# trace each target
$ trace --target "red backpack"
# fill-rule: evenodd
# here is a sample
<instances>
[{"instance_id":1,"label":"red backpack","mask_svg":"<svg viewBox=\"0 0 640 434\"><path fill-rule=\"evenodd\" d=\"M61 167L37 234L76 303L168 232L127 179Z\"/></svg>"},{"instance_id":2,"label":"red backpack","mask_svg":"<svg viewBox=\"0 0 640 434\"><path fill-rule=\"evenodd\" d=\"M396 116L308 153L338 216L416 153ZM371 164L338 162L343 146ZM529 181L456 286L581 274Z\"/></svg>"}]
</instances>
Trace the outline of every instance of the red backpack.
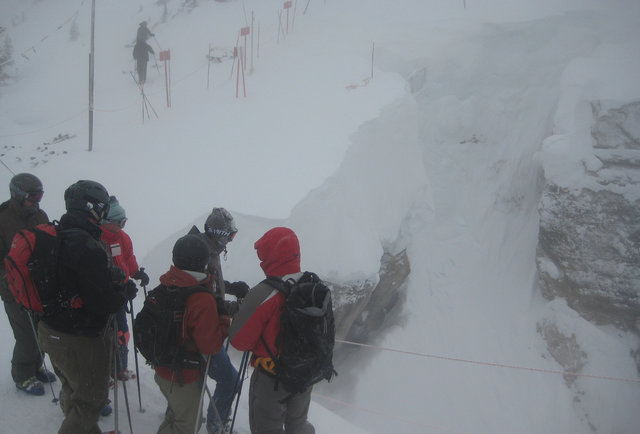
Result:
<instances>
[{"instance_id":1,"label":"red backpack","mask_svg":"<svg viewBox=\"0 0 640 434\"><path fill-rule=\"evenodd\" d=\"M58 252L61 244L58 225L54 223L41 224L32 229L26 229L19 231L14 237L9 252L4 260L7 277L8 285L16 301L28 310L41 314L49 312L51 308L58 304L59 296L57 278Z\"/></svg>"}]
</instances>

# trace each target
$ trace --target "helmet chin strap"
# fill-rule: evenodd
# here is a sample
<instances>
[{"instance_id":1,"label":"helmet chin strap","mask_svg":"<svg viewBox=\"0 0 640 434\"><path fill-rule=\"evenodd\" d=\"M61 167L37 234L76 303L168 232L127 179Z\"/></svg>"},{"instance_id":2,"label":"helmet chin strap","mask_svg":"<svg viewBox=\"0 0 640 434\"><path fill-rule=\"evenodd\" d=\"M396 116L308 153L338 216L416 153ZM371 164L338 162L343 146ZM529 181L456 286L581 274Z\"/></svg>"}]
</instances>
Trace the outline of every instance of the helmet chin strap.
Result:
<instances>
[{"instance_id":1,"label":"helmet chin strap","mask_svg":"<svg viewBox=\"0 0 640 434\"><path fill-rule=\"evenodd\" d=\"M89 213L94 219L99 226L102 222L103 218L103 216L98 214L95 209L91 209L89 212Z\"/></svg>"}]
</instances>

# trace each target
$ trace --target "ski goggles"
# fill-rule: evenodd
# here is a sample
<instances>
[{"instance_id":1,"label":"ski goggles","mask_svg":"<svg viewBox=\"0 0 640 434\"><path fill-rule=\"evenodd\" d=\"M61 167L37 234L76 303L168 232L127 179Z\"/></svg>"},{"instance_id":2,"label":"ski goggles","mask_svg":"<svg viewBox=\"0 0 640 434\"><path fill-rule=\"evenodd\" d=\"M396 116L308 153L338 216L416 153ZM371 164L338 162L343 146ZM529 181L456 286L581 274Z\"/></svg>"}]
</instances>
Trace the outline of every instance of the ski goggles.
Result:
<instances>
[{"instance_id":1,"label":"ski goggles","mask_svg":"<svg viewBox=\"0 0 640 434\"><path fill-rule=\"evenodd\" d=\"M216 229L208 227L205 227L206 234L211 238L214 238L218 242L223 245L225 245L230 242L236 237L237 231L232 231L234 232L227 231L220 229Z\"/></svg>"},{"instance_id":2,"label":"ski goggles","mask_svg":"<svg viewBox=\"0 0 640 434\"><path fill-rule=\"evenodd\" d=\"M43 191L38 191L40 192L31 192L26 194L25 199L26 200L33 203L38 203L40 202L42 198L44 193Z\"/></svg>"},{"instance_id":3,"label":"ski goggles","mask_svg":"<svg viewBox=\"0 0 640 434\"><path fill-rule=\"evenodd\" d=\"M107 223L110 223L118 225L120 228L124 228L127 221L127 218L124 218L120 220L113 220L105 219L106 224Z\"/></svg>"}]
</instances>

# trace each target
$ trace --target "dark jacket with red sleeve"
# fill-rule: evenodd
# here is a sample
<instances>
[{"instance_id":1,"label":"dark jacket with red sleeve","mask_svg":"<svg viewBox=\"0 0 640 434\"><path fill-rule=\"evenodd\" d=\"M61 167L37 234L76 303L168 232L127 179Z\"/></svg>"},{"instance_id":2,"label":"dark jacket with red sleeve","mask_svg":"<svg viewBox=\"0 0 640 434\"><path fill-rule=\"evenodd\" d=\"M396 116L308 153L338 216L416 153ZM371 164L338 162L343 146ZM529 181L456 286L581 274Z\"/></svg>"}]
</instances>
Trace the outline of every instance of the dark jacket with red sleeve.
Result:
<instances>
[{"instance_id":1,"label":"dark jacket with red sleeve","mask_svg":"<svg viewBox=\"0 0 640 434\"><path fill-rule=\"evenodd\" d=\"M106 249L100 239L102 231L99 226L90 222L83 212L69 211L60 218L60 235L62 239L58 259L58 271L59 287L64 299L68 301L68 305L57 312L44 317L43 321L56 330L79 336L97 336L101 334L111 314L115 313L127 302L121 284L113 281L113 272Z\"/></svg>"}]
</instances>

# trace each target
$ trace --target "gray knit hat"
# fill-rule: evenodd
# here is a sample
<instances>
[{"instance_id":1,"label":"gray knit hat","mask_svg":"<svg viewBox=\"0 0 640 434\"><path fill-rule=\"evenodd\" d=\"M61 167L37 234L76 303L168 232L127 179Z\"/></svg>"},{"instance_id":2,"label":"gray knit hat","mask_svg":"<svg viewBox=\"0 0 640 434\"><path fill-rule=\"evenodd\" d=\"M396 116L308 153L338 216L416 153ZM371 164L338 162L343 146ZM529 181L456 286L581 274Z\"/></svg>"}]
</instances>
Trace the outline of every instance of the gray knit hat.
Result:
<instances>
[{"instance_id":1,"label":"gray knit hat","mask_svg":"<svg viewBox=\"0 0 640 434\"><path fill-rule=\"evenodd\" d=\"M123 207L119 203L115 196L110 196L109 201L109 211L107 216L105 220L110 223L118 223L125 219L126 219L126 213Z\"/></svg>"}]
</instances>

